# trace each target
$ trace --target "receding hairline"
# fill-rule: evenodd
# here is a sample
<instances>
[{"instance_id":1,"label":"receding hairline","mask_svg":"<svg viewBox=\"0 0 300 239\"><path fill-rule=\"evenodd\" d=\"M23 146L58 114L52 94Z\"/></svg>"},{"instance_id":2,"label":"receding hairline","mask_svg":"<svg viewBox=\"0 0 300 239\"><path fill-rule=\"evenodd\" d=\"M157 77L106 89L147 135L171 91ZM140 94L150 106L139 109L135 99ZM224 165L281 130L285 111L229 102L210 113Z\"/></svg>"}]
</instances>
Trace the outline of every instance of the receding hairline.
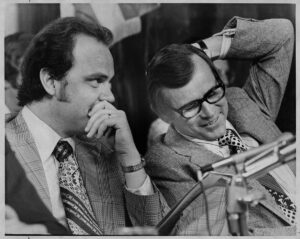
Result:
<instances>
[{"instance_id":1,"label":"receding hairline","mask_svg":"<svg viewBox=\"0 0 300 239\"><path fill-rule=\"evenodd\" d=\"M99 54L101 53L101 57L107 57L113 66L114 66L114 60L112 54L108 45L100 39L92 35L91 35L84 33L79 33L73 36L73 44L72 55L73 61L72 66L73 68L75 64L75 60L79 58L75 56L80 56L83 50L84 55L86 49L83 49L80 47L84 45L79 43L81 42L78 42L79 38L82 37L81 40L84 40L84 38L94 40L95 43L100 45L96 45L100 47L101 47ZM108 74L107 74L100 71L94 72L91 74L86 75L86 77L104 77L109 78L114 76L115 74L114 68L111 70L113 71ZM91 46L91 44L87 46Z\"/></svg>"}]
</instances>

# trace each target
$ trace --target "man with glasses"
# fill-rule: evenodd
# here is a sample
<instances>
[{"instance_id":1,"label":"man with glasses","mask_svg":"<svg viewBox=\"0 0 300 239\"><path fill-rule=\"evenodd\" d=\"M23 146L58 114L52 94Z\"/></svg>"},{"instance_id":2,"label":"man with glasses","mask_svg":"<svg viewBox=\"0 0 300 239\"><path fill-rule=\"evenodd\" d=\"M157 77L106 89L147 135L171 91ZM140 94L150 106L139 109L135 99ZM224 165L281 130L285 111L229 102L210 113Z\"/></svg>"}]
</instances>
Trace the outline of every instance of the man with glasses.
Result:
<instances>
[{"instance_id":1,"label":"man with glasses","mask_svg":"<svg viewBox=\"0 0 300 239\"><path fill-rule=\"evenodd\" d=\"M228 22L223 31L209 38L191 45L185 45L173 44L162 49L156 54L149 64L147 71L149 97L152 108L160 118L171 125L166 134L161 136L157 141L148 151L146 157L146 171L156 183L172 208L197 182L197 170L204 166L229 156L275 140L282 134L275 123L288 79L293 52L294 37L292 24L284 19L272 19L260 21L235 17ZM295 171L291 170L289 166L283 166L256 181L251 181L250 188L264 193L267 198L249 211L248 228L256 235L287 235L295 233L295 197ZM183 213L172 233L186 235L228 235L226 216L226 194L224 177L210 175L204 182L206 186L214 186L205 191L207 197L209 217L205 213L205 203L202 195L197 198ZM245 84L241 89L236 87L226 89L211 60L218 59L239 59L252 60L250 72Z\"/></svg>"}]
</instances>

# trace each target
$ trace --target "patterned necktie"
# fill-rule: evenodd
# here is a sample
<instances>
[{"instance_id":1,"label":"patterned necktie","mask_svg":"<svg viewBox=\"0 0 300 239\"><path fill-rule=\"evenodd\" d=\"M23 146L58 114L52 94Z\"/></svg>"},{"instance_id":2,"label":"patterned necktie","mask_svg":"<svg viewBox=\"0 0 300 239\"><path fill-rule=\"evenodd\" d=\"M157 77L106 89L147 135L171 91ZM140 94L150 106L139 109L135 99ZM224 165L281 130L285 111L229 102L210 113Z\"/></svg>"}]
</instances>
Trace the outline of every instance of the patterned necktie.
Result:
<instances>
[{"instance_id":1,"label":"patterned necktie","mask_svg":"<svg viewBox=\"0 0 300 239\"><path fill-rule=\"evenodd\" d=\"M277 204L278 204L280 208L283 212L286 217L291 224L294 225L296 224L295 218L296 210L296 206L290 199L286 194L282 193L279 192L264 185L263 185L268 191L274 199Z\"/></svg>"},{"instance_id":2,"label":"patterned necktie","mask_svg":"<svg viewBox=\"0 0 300 239\"><path fill-rule=\"evenodd\" d=\"M230 150L230 154L234 154L242 152L247 150L247 148L241 140L235 135L234 131L230 129L226 129L226 134L218 139L219 145L220 146L224 146L228 145Z\"/></svg>"},{"instance_id":3,"label":"patterned necktie","mask_svg":"<svg viewBox=\"0 0 300 239\"><path fill-rule=\"evenodd\" d=\"M295 206L287 195L283 193L279 192L264 185L263 185L270 194L282 211L290 223L293 225L295 224L295 220L296 206ZM218 141L220 146L223 146L228 145L230 150L230 154L234 154L243 152L247 150L247 148L244 143L240 140L232 130L228 129L226 129L226 131L225 135L219 138Z\"/></svg>"},{"instance_id":4,"label":"patterned necktie","mask_svg":"<svg viewBox=\"0 0 300 239\"><path fill-rule=\"evenodd\" d=\"M67 220L70 229L74 235L102 235L102 233L98 226L87 195L86 190L84 186L77 162L74 156L72 147L68 142L60 140L57 144L53 152L53 154L59 162L59 169L58 171L59 183L62 201L64 206Z\"/></svg>"}]
</instances>

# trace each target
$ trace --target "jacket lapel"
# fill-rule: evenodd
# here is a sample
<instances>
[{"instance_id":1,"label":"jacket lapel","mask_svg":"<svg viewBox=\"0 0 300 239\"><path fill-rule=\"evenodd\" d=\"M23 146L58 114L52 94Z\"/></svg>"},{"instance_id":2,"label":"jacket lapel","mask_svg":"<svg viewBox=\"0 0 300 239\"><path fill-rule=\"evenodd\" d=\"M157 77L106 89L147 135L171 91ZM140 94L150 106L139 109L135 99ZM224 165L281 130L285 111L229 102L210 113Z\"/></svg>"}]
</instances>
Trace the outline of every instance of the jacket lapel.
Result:
<instances>
[{"instance_id":1,"label":"jacket lapel","mask_svg":"<svg viewBox=\"0 0 300 239\"><path fill-rule=\"evenodd\" d=\"M215 154L208 150L203 146L199 145L194 142L188 140L181 135L175 130L173 126L170 126L165 136L165 144L178 154L184 156L188 159L194 164L200 167L202 167L207 164L216 162L217 161L223 158L216 154Z\"/></svg>"},{"instance_id":2,"label":"jacket lapel","mask_svg":"<svg viewBox=\"0 0 300 239\"><path fill-rule=\"evenodd\" d=\"M12 149L15 153L18 160L22 166L29 180L33 185L37 192L40 197L49 210L52 211L48 187L43 167L42 162L40 158L34 141L22 116L21 111L15 118L14 116L6 118L6 136L10 144Z\"/></svg>"}]
</instances>

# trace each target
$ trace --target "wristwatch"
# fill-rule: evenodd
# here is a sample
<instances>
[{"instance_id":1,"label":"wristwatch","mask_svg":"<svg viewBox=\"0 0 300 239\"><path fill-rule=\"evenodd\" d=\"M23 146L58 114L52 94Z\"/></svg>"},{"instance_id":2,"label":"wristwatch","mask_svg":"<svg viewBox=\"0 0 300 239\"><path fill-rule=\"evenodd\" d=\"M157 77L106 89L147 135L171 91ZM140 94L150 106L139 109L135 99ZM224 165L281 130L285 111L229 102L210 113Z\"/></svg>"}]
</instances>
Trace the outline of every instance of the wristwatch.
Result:
<instances>
[{"instance_id":1,"label":"wristwatch","mask_svg":"<svg viewBox=\"0 0 300 239\"><path fill-rule=\"evenodd\" d=\"M144 167L146 163L144 159L145 158L141 158L141 162L138 164L130 166L122 166L122 171L126 173L135 172L143 168L144 168Z\"/></svg>"}]
</instances>

